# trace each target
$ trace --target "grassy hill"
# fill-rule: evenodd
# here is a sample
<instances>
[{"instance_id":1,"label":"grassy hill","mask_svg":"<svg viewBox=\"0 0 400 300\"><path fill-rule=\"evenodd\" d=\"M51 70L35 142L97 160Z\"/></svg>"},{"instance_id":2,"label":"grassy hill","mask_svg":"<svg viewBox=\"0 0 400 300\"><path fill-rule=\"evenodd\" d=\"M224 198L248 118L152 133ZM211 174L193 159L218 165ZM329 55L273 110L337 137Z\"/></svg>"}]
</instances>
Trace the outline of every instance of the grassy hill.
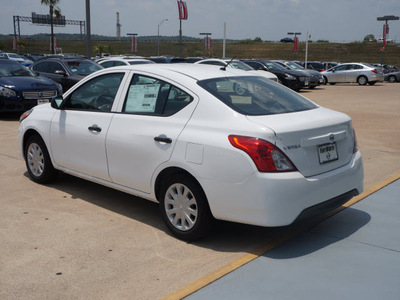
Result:
<instances>
[{"instance_id":1,"label":"grassy hill","mask_svg":"<svg viewBox=\"0 0 400 300\"><path fill-rule=\"evenodd\" d=\"M308 56L309 61L363 62L379 63L381 59L381 43L349 43L345 44L333 43L309 43ZM278 43L268 42L258 43L241 41L243 42L232 42L226 44L226 57L247 58L256 58L300 60L305 60L305 43L300 43L299 48L299 52L294 58L293 53L293 43ZM213 41L211 50L207 52L204 51L204 46L202 42L184 42L182 49L183 56L187 57L198 56L222 57L222 43L218 41ZM108 40L100 41L94 40L91 45L94 47L99 45L108 46L113 54L126 54L130 53L130 45L128 41L112 41ZM58 39L58 47L62 47L62 52L67 53L86 54L86 45L84 41L76 40L66 40ZM21 53L50 53L48 43L49 41L25 40ZM384 63L400 66L400 44L388 43L384 56ZM153 56L157 55L157 42L145 42L139 40L138 51L137 55L144 56ZM179 43L175 42L160 41L160 55L179 56ZM0 50L13 52L11 40L4 40L0 42Z\"/></svg>"}]
</instances>

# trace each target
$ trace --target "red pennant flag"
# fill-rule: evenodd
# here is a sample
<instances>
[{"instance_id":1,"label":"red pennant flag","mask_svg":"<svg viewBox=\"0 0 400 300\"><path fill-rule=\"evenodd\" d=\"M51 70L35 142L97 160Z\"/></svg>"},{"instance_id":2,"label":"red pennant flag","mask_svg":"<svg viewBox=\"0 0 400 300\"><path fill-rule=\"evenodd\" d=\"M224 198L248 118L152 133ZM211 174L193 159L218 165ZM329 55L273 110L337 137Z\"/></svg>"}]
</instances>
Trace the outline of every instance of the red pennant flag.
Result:
<instances>
[{"instance_id":1,"label":"red pennant flag","mask_svg":"<svg viewBox=\"0 0 400 300\"><path fill-rule=\"evenodd\" d=\"M177 1L178 5L179 17L180 20L187 20L188 18L188 13L187 6L186 2L181 1Z\"/></svg>"}]
</instances>

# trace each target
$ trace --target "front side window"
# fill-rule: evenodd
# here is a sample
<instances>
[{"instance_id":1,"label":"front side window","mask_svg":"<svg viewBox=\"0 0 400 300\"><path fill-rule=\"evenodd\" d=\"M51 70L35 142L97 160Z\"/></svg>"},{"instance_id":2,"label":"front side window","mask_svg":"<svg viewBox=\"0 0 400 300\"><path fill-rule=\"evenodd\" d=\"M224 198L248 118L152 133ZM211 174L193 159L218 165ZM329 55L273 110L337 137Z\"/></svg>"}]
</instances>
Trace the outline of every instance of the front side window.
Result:
<instances>
[{"instance_id":1,"label":"front side window","mask_svg":"<svg viewBox=\"0 0 400 300\"><path fill-rule=\"evenodd\" d=\"M273 82L267 78L256 76L242 76L240 77L231 77L217 78L199 81L198 84L234 110L239 113L246 115L267 115L287 113L309 110L318 107L310 101L296 93L278 84Z\"/></svg>"},{"instance_id":2,"label":"front side window","mask_svg":"<svg viewBox=\"0 0 400 300\"><path fill-rule=\"evenodd\" d=\"M114 101L114 100L119 88L121 82L124 76L124 73L112 73L110 74L102 75L95 78L85 83L72 93L67 101L66 109L82 110L97 111L110 112Z\"/></svg>"},{"instance_id":3,"label":"front side window","mask_svg":"<svg viewBox=\"0 0 400 300\"><path fill-rule=\"evenodd\" d=\"M57 62L48 62L47 69L46 73L51 73L55 74L57 70L58 71L61 71L66 72L65 68L59 63Z\"/></svg>"},{"instance_id":4,"label":"front side window","mask_svg":"<svg viewBox=\"0 0 400 300\"><path fill-rule=\"evenodd\" d=\"M126 96L123 112L128 113L150 115L169 116L174 114L190 103L193 99L190 95L178 88L164 81L141 75L133 75L133 77Z\"/></svg>"}]
</instances>

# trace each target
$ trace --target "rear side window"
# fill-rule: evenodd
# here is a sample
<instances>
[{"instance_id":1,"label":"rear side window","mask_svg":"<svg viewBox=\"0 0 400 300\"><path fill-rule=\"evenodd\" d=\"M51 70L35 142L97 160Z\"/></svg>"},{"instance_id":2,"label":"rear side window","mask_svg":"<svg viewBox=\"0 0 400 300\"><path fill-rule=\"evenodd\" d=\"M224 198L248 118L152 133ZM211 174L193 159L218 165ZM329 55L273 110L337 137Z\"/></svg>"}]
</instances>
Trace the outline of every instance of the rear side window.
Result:
<instances>
[{"instance_id":1,"label":"rear side window","mask_svg":"<svg viewBox=\"0 0 400 300\"><path fill-rule=\"evenodd\" d=\"M178 88L164 81L141 75L136 75L133 76L124 104L123 112L127 113L164 116L169 116L174 114L182 109L194 99L190 95Z\"/></svg>"},{"instance_id":2,"label":"rear side window","mask_svg":"<svg viewBox=\"0 0 400 300\"><path fill-rule=\"evenodd\" d=\"M216 97L234 110L245 115L267 115L287 113L309 110L317 107L315 104L293 91L264 77L252 76L244 77L228 77L211 79L207 80L199 81L198 84Z\"/></svg>"}]
</instances>

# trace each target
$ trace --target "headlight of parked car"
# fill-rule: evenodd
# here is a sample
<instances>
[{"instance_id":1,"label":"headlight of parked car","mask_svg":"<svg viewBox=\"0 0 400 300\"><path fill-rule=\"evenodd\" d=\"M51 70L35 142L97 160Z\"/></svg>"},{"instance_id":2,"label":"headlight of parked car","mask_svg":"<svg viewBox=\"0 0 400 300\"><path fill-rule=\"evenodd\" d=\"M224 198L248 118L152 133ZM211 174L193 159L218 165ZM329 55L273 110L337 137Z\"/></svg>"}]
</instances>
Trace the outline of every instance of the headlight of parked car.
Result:
<instances>
[{"instance_id":1,"label":"headlight of parked car","mask_svg":"<svg viewBox=\"0 0 400 300\"><path fill-rule=\"evenodd\" d=\"M16 92L11 89L3 87L0 87L0 94L1 96L10 97L14 97L16 96Z\"/></svg>"},{"instance_id":2,"label":"headlight of parked car","mask_svg":"<svg viewBox=\"0 0 400 300\"><path fill-rule=\"evenodd\" d=\"M289 74L284 74L286 79L289 80L295 80L296 78L296 77Z\"/></svg>"}]
</instances>

